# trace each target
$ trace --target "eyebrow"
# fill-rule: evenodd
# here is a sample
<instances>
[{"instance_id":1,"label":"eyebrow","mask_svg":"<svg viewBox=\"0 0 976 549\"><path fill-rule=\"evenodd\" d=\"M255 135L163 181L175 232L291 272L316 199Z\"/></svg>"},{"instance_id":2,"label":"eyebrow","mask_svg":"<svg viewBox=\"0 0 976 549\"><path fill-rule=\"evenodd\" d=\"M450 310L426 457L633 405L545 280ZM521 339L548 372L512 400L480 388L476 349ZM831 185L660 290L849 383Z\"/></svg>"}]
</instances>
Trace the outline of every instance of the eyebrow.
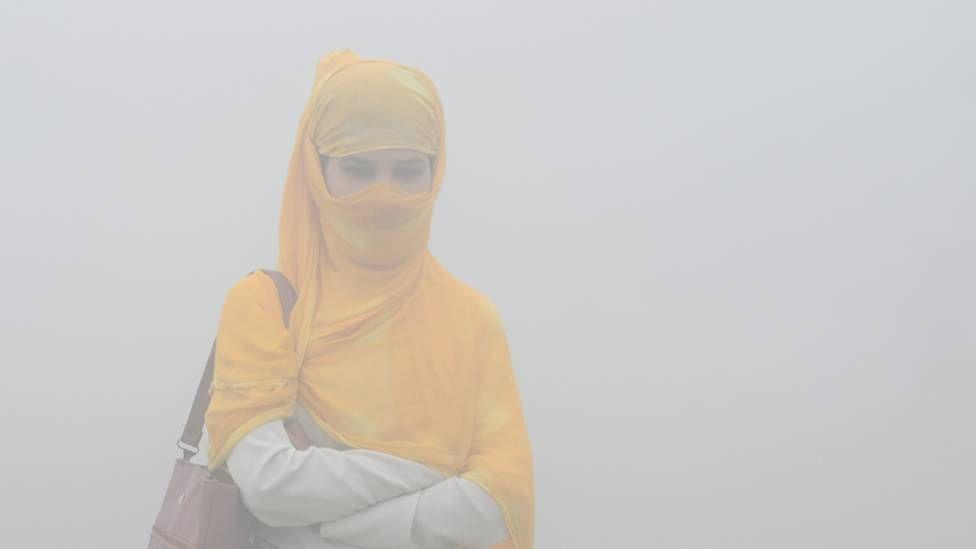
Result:
<instances>
[{"instance_id":1,"label":"eyebrow","mask_svg":"<svg viewBox=\"0 0 976 549\"><path fill-rule=\"evenodd\" d=\"M427 160L422 158L411 158L409 159L399 160L395 162L398 165L421 164L420 165L426 164Z\"/></svg>"},{"instance_id":2,"label":"eyebrow","mask_svg":"<svg viewBox=\"0 0 976 549\"><path fill-rule=\"evenodd\" d=\"M354 157L341 157L340 162L344 164L346 163L365 164L373 164L374 162L368 159L352 156Z\"/></svg>"},{"instance_id":3,"label":"eyebrow","mask_svg":"<svg viewBox=\"0 0 976 549\"><path fill-rule=\"evenodd\" d=\"M361 166L374 165L375 161L365 158L354 156L347 157L339 157L338 159L341 164L351 164ZM400 167L417 165L418 166L425 165L428 161L428 159L415 157L406 159L395 160L394 164Z\"/></svg>"}]
</instances>

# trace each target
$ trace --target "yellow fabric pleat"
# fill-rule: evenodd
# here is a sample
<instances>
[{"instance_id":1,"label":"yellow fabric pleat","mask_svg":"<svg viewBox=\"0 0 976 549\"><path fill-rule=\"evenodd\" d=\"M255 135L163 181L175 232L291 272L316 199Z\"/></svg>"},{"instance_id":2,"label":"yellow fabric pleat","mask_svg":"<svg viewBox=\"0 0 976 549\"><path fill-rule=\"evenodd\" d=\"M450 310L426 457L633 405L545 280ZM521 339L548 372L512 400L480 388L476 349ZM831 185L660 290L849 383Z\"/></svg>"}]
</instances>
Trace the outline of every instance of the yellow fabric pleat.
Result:
<instances>
[{"instance_id":1,"label":"yellow fabric pleat","mask_svg":"<svg viewBox=\"0 0 976 549\"><path fill-rule=\"evenodd\" d=\"M533 548L534 510L533 460L521 402L500 317L491 300L451 275L427 250L433 205L440 190L446 164L444 115L434 84L421 71L386 60L362 59L348 49L325 56L318 64L313 91L300 121L284 187L280 222L278 267L299 294L286 329L273 281L259 270L242 278L228 292L220 315L211 403L206 413L210 470L220 467L235 444L252 429L265 422L290 416L299 401L325 431L348 446L381 451L427 464L445 474L467 478L483 487L499 504L512 538L496 547ZM385 148L409 148L427 153L435 159L431 192L401 196L379 185L338 199L328 193L318 155L340 156ZM369 222L379 207L400 219L392 228Z\"/></svg>"}]
</instances>

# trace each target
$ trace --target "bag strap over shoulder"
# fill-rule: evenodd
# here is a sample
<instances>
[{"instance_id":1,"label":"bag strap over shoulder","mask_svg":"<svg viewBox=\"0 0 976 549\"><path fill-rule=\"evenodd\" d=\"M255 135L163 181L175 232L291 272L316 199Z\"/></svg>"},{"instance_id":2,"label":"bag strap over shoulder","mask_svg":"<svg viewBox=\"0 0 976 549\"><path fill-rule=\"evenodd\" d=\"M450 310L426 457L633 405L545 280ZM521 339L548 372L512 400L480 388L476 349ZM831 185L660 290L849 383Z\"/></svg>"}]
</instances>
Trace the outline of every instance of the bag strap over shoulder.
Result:
<instances>
[{"instance_id":1,"label":"bag strap over shoulder","mask_svg":"<svg viewBox=\"0 0 976 549\"><path fill-rule=\"evenodd\" d=\"M189 416L177 445L183 452L183 458L188 461L199 452L198 444L201 439L205 418L205 414L211 399L209 391L213 378L216 342L215 338L202 376L200 380ZM262 271L272 279L275 284L281 305L285 327L288 328L290 313L297 299L297 295L286 277L280 271L264 269L255 269Z\"/></svg>"}]
</instances>

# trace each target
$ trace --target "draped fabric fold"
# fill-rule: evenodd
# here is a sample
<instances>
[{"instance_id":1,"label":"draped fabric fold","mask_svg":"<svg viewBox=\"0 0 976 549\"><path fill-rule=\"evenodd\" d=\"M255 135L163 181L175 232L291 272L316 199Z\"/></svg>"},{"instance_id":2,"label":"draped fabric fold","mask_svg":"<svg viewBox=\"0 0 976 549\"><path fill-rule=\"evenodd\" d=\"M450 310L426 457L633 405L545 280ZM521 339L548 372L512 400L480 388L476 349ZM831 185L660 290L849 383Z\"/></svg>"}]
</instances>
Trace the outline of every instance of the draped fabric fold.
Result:
<instances>
[{"instance_id":1,"label":"draped fabric fold","mask_svg":"<svg viewBox=\"0 0 976 549\"><path fill-rule=\"evenodd\" d=\"M348 446L376 450L421 462L445 474L463 476L479 484L499 503L512 539L495 547L533 547L534 491L532 455L519 394L500 317L491 300L450 274L428 250L431 217L444 175L446 160L443 110L434 85L422 71L386 60L364 59L347 49L327 55L318 64L313 90L300 121L284 187L280 218L278 267L299 293L286 329L272 280L258 270L238 281L228 292L221 312L210 406L206 414L210 470L220 467L235 444L251 430L265 422L290 416L299 401L319 426ZM319 155L331 158L388 148L406 148L426 153L432 160L432 187L428 193L400 194L379 187L337 198L328 193Z\"/></svg>"}]
</instances>

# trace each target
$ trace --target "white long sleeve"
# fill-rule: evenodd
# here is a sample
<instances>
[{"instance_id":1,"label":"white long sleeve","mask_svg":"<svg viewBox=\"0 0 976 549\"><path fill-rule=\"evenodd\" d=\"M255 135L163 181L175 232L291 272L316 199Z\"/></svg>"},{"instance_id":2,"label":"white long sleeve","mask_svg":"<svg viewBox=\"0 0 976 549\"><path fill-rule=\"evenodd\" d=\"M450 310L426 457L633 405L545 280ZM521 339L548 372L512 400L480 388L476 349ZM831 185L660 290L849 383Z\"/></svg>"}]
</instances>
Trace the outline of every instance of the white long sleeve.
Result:
<instances>
[{"instance_id":1,"label":"white long sleeve","mask_svg":"<svg viewBox=\"0 0 976 549\"><path fill-rule=\"evenodd\" d=\"M345 448L312 423L303 408L299 407L295 414L311 441L326 447L311 447L306 450L295 449L282 422L278 420L267 423L248 433L232 450L227 463L248 507L265 525L262 535L284 549L326 549L354 547L370 549L431 549L482 548L508 538L508 531L495 500L476 483L460 477L445 478L438 472L420 463L376 451ZM306 529L293 526L310 525Z\"/></svg>"},{"instance_id":2,"label":"white long sleeve","mask_svg":"<svg viewBox=\"0 0 976 549\"><path fill-rule=\"evenodd\" d=\"M451 477L425 489L388 500L343 518L322 524L320 533L324 538L371 549L428 549L485 548L508 539L509 533L499 507L493 498L477 484L465 478Z\"/></svg>"},{"instance_id":3,"label":"white long sleeve","mask_svg":"<svg viewBox=\"0 0 976 549\"><path fill-rule=\"evenodd\" d=\"M313 446L300 451L294 447L281 420L274 420L253 429L236 444L227 458L228 470L241 491L243 501L256 517L269 526L301 526L335 520L394 497L414 492L435 484L444 478L440 473L420 463L381 452L363 449L342 450Z\"/></svg>"}]
</instances>

